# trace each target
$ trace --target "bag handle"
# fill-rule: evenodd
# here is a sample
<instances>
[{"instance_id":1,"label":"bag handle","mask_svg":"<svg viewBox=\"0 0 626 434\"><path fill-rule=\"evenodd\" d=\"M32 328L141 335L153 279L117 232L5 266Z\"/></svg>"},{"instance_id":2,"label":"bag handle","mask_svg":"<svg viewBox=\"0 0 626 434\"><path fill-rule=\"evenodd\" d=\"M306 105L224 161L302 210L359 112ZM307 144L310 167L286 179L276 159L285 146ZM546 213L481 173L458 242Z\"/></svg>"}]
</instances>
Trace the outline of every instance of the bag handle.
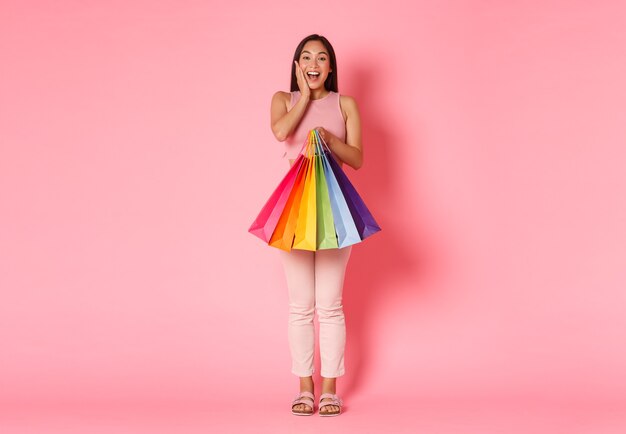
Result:
<instances>
[{"instance_id":1,"label":"bag handle","mask_svg":"<svg viewBox=\"0 0 626 434\"><path fill-rule=\"evenodd\" d=\"M330 153L330 149L319 133L316 129L312 129L307 136L307 138L304 142L298 154L302 154L304 150L304 156L308 158L312 157L314 155L322 155L324 146Z\"/></svg>"},{"instance_id":2,"label":"bag handle","mask_svg":"<svg viewBox=\"0 0 626 434\"><path fill-rule=\"evenodd\" d=\"M321 148L325 147L328 151L330 153L331 151L327 144L323 139L320 134L317 130L312 130L314 134L315 138L316 145L316 149L319 149L319 154L323 154L323 149Z\"/></svg>"},{"instance_id":3,"label":"bag handle","mask_svg":"<svg viewBox=\"0 0 626 434\"><path fill-rule=\"evenodd\" d=\"M309 158L313 157L316 153L316 148L315 144L314 135L310 133L312 130L308 133L307 140L307 158Z\"/></svg>"},{"instance_id":4,"label":"bag handle","mask_svg":"<svg viewBox=\"0 0 626 434\"><path fill-rule=\"evenodd\" d=\"M309 144L309 139L307 136L307 138L303 143L298 153L298 155L300 155L306 147L307 149Z\"/></svg>"}]
</instances>

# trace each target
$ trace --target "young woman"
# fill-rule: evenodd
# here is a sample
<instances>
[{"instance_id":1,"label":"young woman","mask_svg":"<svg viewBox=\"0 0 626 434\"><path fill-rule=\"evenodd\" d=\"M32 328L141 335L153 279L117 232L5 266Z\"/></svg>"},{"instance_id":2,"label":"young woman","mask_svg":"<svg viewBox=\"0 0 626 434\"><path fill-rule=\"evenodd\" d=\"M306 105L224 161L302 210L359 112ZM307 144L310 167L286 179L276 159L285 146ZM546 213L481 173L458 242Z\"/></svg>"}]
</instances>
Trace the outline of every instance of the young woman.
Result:
<instances>
[{"instance_id":1,"label":"young woman","mask_svg":"<svg viewBox=\"0 0 626 434\"><path fill-rule=\"evenodd\" d=\"M344 374L344 352L346 336L342 297L344 277L352 246L342 248L313 251L300 250L280 251L287 281L289 302L288 338L292 360L292 373L300 377L300 392L292 403L292 413L298 415L311 415L314 411L314 385L312 377L314 370L314 310L318 314L321 364L322 388L319 404L320 416L335 416L341 413L342 400L336 395L336 378ZM292 166L311 129L317 129L341 167L344 163L356 170L361 167L363 160L360 120L357 105L353 98L338 93L337 66L334 50L326 37L314 34L303 39L296 49L291 70L291 92L275 92L271 104L271 127L276 138L285 144L285 155Z\"/></svg>"}]
</instances>

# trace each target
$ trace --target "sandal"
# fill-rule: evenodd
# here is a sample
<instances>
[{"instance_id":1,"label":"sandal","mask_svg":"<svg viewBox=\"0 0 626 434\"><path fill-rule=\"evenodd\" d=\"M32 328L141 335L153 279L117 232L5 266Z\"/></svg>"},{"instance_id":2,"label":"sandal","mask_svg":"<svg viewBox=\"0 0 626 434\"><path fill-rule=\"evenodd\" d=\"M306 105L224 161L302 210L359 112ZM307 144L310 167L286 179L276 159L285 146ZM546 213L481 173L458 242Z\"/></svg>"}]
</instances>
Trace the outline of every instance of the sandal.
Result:
<instances>
[{"instance_id":1,"label":"sandal","mask_svg":"<svg viewBox=\"0 0 626 434\"><path fill-rule=\"evenodd\" d=\"M298 394L295 398L292 403L292 414L297 415L303 415L308 416L314 414L314 397L313 393L307 391L303 391ZM298 411L294 410L293 407L298 404L304 404L311 407L311 410Z\"/></svg>"},{"instance_id":2,"label":"sandal","mask_svg":"<svg viewBox=\"0 0 626 434\"><path fill-rule=\"evenodd\" d=\"M336 416L341 414L341 406L343 405L343 401L335 394L325 393L320 396L319 403L319 410L326 406L332 405L339 406L339 410L335 412L319 412L319 416ZM331 401L322 402L322 399L326 398L332 398Z\"/></svg>"}]
</instances>

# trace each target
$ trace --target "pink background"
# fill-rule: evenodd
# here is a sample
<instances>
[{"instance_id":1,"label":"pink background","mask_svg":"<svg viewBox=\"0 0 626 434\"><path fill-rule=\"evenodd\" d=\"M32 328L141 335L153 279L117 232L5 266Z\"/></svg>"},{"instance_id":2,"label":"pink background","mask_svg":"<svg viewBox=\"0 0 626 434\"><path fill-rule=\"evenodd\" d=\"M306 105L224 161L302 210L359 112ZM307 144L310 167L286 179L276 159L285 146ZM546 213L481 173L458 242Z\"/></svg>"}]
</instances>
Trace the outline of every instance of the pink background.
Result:
<instances>
[{"instance_id":1,"label":"pink background","mask_svg":"<svg viewBox=\"0 0 626 434\"><path fill-rule=\"evenodd\" d=\"M467 433L515 432L622 433L626 427L626 208L625 193L626 9L621 1L525 1L243 2L119 1L2 1L0 11L0 421L3 432L251 432L412 432ZM291 374L286 332L287 292L278 252L246 232L248 227L289 166L269 127L269 102L275 90L288 90L291 57L299 40L312 32L328 36L337 54L340 92L356 97L362 116L366 164L358 171L345 169L384 230L353 249L343 296L347 320L346 376L338 380L338 392L347 403L341 418L294 418L288 404L297 390L297 378Z\"/></svg>"}]
</instances>

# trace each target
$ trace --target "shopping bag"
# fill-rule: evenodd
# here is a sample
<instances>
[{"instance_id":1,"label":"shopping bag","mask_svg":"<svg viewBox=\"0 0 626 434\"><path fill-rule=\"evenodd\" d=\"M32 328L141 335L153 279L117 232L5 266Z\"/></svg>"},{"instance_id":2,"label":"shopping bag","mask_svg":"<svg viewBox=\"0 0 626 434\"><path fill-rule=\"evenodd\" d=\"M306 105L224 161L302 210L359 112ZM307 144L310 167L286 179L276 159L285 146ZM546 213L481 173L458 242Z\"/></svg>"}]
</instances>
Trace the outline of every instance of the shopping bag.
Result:
<instances>
[{"instance_id":1,"label":"shopping bag","mask_svg":"<svg viewBox=\"0 0 626 434\"><path fill-rule=\"evenodd\" d=\"M301 199L303 191L304 183L308 165L308 160L302 157L301 162L298 166L298 171L295 182L275 229L269 241L269 245L286 251L290 251L292 247ZM296 164L294 163L293 168Z\"/></svg>"},{"instance_id":2,"label":"shopping bag","mask_svg":"<svg viewBox=\"0 0 626 434\"><path fill-rule=\"evenodd\" d=\"M358 230L361 240L364 240L368 237L381 230L371 213L358 193L332 155L329 154L329 161L330 165L348 205L354 222Z\"/></svg>"},{"instance_id":3,"label":"shopping bag","mask_svg":"<svg viewBox=\"0 0 626 434\"><path fill-rule=\"evenodd\" d=\"M358 243L361 239L341 189L331 168L328 157L333 158L329 151L323 150L321 160L323 164L324 174L327 184L333 217L334 226L338 241L338 248L341 248ZM321 143L321 139L318 134L317 138Z\"/></svg>"},{"instance_id":4,"label":"shopping bag","mask_svg":"<svg viewBox=\"0 0 626 434\"><path fill-rule=\"evenodd\" d=\"M317 220L316 216L317 212L316 193L315 164L313 144L311 140L307 149L307 170L297 222L293 247L295 249L316 251L316 245L317 233L316 224Z\"/></svg>"},{"instance_id":5,"label":"shopping bag","mask_svg":"<svg viewBox=\"0 0 626 434\"><path fill-rule=\"evenodd\" d=\"M355 244L381 230L365 203L337 162L317 130L311 130L296 160L279 185L274 191L257 217L250 227L249 232L261 239L271 246L287 251L294 249L314 251L323 249L340 248Z\"/></svg>"},{"instance_id":6,"label":"shopping bag","mask_svg":"<svg viewBox=\"0 0 626 434\"><path fill-rule=\"evenodd\" d=\"M269 242L271 236L275 229L281 215L284 209L296 179L299 168L304 157L301 153L268 200L257 217L248 230L252 234L258 237L265 242Z\"/></svg>"},{"instance_id":7,"label":"shopping bag","mask_svg":"<svg viewBox=\"0 0 626 434\"><path fill-rule=\"evenodd\" d=\"M338 242L330 199L328 184L324 172L324 164L322 155L316 155L315 158L317 204L317 242L316 246L318 250L322 249L337 248Z\"/></svg>"},{"instance_id":8,"label":"shopping bag","mask_svg":"<svg viewBox=\"0 0 626 434\"><path fill-rule=\"evenodd\" d=\"M328 147L321 137L321 135L315 130L316 135L318 139L324 146L324 152L328 158L330 166L340 187L360 236L360 239L363 240L381 230L371 213L347 176L332 155Z\"/></svg>"}]
</instances>

